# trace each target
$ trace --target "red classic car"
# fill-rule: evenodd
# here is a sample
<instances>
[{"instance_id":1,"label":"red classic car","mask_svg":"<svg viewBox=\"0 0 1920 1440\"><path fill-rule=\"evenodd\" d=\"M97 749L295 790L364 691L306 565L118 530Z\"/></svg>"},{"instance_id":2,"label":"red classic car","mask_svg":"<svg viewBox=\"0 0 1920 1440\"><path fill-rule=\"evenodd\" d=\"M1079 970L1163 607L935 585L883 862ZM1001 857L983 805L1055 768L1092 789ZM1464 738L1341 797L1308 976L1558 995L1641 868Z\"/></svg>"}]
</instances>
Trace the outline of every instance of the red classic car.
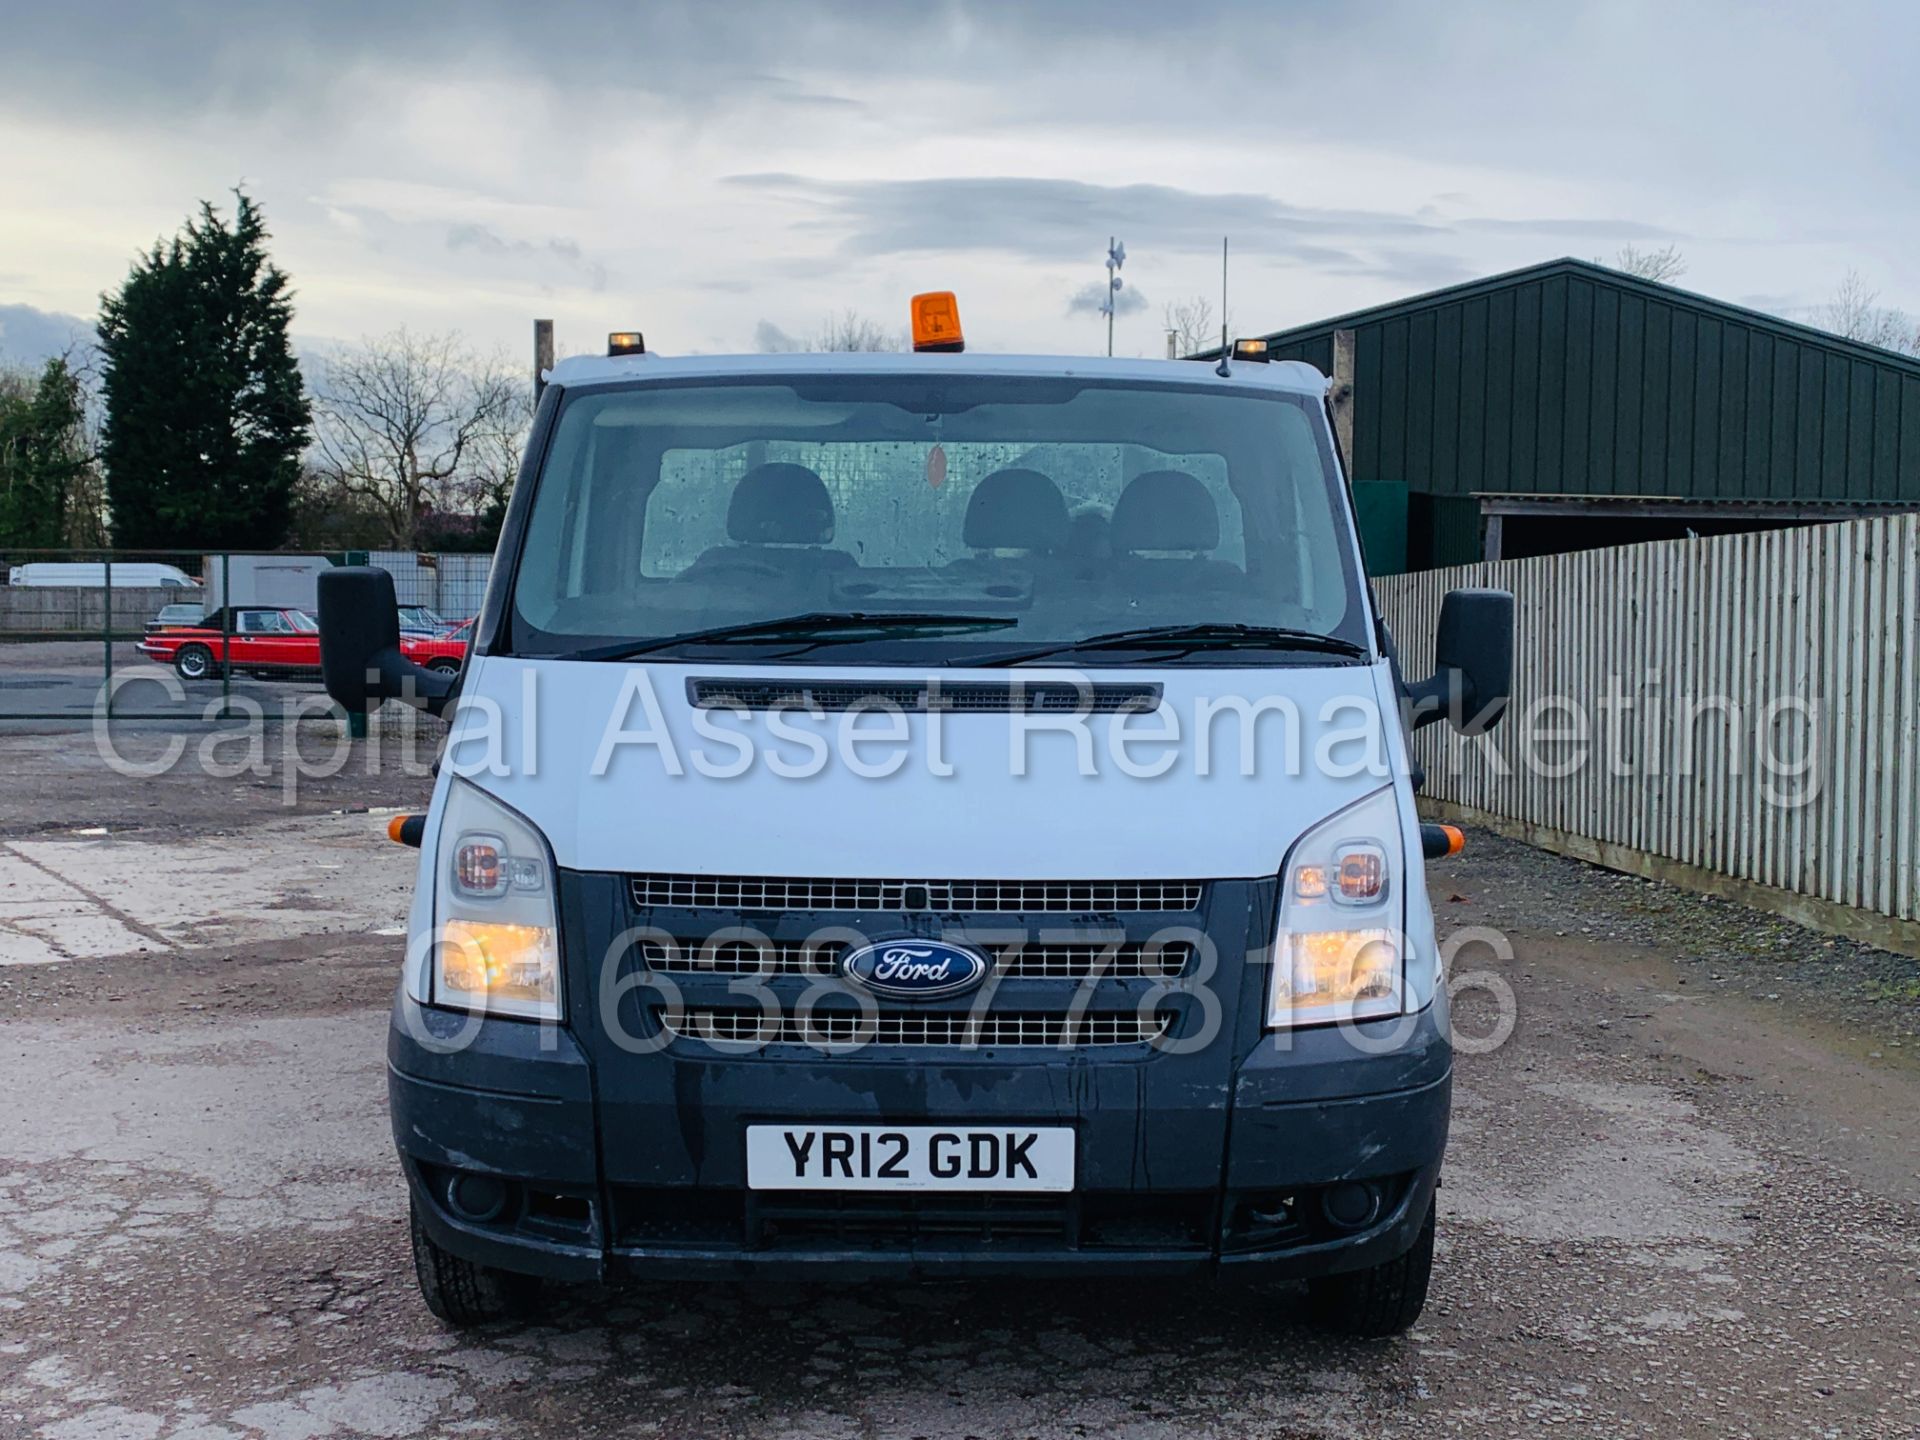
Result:
<instances>
[{"instance_id":1,"label":"red classic car","mask_svg":"<svg viewBox=\"0 0 1920 1440\"><path fill-rule=\"evenodd\" d=\"M147 634L135 648L155 661L171 664L184 680L218 678L224 670L266 678L317 678L320 672L319 635L315 619L301 609L277 607L232 607L212 612L194 624L166 626ZM401 651L417 663L437 670L458 670L465 656L472 621L442 636L401 635Z\"/></svg>"},{"instance_id":2,"label":"red classic car","mask_svg":"<svg viewBox=\"0 0 1920 1440\"><path fill-rule=\"evenodd\" d=\"M184 680L217 678L225 670L263 676L317 675L320 667L318 626L311 616L299 609L267 607L230 607L214 611L192 624L164 626L146 635L135 648L151 659L170 664Z\"/></svg>"},{"instance_id":3,"label":"red classic car","mask_svg":"<svg viewBox=\"0 0 1920 1440\"><path fill-rule=\"evenodd\" d=\"M434 636L402 635L401 650L411 659L429 669L452 672L461 667L472 637L474 619L467 619Z\"/></svg>"}]
</instances>

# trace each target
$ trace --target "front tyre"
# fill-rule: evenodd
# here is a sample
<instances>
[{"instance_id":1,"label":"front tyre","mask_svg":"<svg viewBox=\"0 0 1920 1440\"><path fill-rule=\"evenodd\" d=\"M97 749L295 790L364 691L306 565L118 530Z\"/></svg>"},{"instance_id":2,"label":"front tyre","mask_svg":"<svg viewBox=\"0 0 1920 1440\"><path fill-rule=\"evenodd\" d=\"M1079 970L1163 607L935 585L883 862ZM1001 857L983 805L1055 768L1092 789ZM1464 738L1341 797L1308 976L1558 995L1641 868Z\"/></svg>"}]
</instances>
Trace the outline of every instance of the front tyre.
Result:
<instances>
[{"instance_id":1,"label":"front tyre","mask_svg":"<svg viewBox=\"0 0 1920 1440\"><path fill-rule=\"evenodd\" d=\"M212 653L205 645L189 644L181 648L176 654L174 665L176 672L182 680L195 681L206 679L214 675L215 671Z\"/></svg>"},{"instance_id":2,"label":"front tyre","mask_svg":"<svg viewBox=\"0 0 1920 1440\"><path fill-rule=\"evenodd\" d=\"M1436 1213L1432 1203L1413 1247L1400 1256L1367 1269L1317 1278L1309 1282L1309 1304L1315 1322L1327 1330L1362 1338L1383 1338L1401 1334L1415 1324L1422 1313L1428 1292L1435 1239Z\"/></svg>"},{"instance_id":3,"label":"front tyre","mask_svg":"<svg viewBox=\"0 0 1920 1440\"><path fill-rule=\"evenodd\" d=\"M492 1324L522 1316L531 1310L538 1291L538 1282L530 1277L482 1266L444 1250L430 1236L420 1221L417 1203L409 1207L412 1251L418 1287L431 1314L449 1326L458 1329Z\"/></svg>"}]
</instances>

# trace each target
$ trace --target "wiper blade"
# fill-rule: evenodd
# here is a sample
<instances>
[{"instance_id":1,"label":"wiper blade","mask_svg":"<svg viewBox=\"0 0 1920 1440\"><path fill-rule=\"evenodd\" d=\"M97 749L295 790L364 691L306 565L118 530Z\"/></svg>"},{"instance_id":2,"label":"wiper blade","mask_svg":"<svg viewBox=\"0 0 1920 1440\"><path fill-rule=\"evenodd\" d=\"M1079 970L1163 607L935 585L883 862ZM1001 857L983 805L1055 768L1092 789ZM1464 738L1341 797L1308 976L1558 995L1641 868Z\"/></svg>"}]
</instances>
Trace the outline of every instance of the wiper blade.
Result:
<instances>
[{"instance_id":1,"label":"wiper blade","mask_svg":"<svg viewBox=\"0 0 1920 1440\"><path fill-rule=\"evenodd\" d=\"M968 666L999 666L1083 651L1170 646L1185 649L1266 648L1332 654L1352 658L1365 658L1365 648L1339 637L1297 628L1226 622L1201 622L1132 628L1093 635L1079 639L998 652L957 662Z\"/></svg>"},{"instance_id":2,"label":"wiper blade","mask_svg":"<svg viewBox=\"0 0 1920 1440\"><path fill-rule=\"evenodd\" d=\"M883 635L899 631L1001 629L1018 624L1017 618L944 612L851 612L816 611L726 625L581 650L558 658L593 661L626 659L683 645L758 639L808 639L861 632Z\"/></svg>"}]
</instances>

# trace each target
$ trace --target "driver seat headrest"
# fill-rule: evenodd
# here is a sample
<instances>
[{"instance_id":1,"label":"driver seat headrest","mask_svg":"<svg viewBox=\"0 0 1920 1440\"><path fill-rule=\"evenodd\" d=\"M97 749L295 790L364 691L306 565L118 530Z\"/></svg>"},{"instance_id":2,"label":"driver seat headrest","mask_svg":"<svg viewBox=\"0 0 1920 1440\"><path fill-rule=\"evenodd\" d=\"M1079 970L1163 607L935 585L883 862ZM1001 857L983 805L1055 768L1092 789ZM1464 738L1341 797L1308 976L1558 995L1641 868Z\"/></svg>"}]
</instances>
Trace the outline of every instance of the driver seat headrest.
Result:
<instances>
[{"instance_id":1,"label":"driver seat headrest","mask_svg":"<svg viewBox=\"0 0 1920 1440\"><path fill-rule=\"evenodd\" d=\"M727 535L732 542L748 544L824 545L833 539L835 519L831 497L822 479L813 470L797 464L777 462L757 466L741 477L730 498L727 517Z\"/></svg>"},{"instance_id":2,"label":"driver seat headrest","mask_svg":"<svg viewBox=\"0 0 1920 1440\"><path fill-rule=\"evenodd\" d=\"M1175 470L1157 470L1140 473L1127 484L1115 505L1111 525L1111 546L1116 553L1213 551L1220 544L1220 525L1217 504L1203 483L1188 473Z\"/></svg>"},{"instance_id":3,"label":"driver seat headrest","mask_svg":"<svg viewBox=\"0 0 1920 1440\"><path fill-rule=\"evenodd\" d=\"M969 499L963 523L963 544L976 550L1011 549L1048 552L1063 547L1068 537L1070 521L1064 496L1052 478L1032 469L1014 467L992 472L979 482Z\"/></svg>"}]
</instances>

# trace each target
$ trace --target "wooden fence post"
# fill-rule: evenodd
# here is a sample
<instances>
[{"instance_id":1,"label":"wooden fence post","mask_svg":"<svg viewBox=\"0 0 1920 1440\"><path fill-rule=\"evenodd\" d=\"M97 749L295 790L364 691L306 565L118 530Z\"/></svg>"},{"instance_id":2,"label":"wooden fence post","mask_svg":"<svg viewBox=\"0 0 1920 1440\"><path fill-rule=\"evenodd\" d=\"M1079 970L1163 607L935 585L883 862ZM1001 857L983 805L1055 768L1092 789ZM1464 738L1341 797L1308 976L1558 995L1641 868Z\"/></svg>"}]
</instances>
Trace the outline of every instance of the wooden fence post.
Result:
<instances>
[{"instance_id":1,"label":"wooden fence post","mask_svg":"<svg viewBox=\"0 0 1920 1440\"><path fill-rule=\"evenodd\" d=\"M553 321L549 319L535 319L534 324L534 399L538 401L544 389L545 382L544 375L554 365L554 344Z\"/></svg>"},{"instance_id":2,"label":"wooden fence post","mask_svg":"<svg viewBox=\"0 0 1920 1440\"><path fill-rule=\"evenodd\" d=\"M1332 349L1332 372L1329 399L1342 460L1350 482L1354 479L1353 420L1355 373L1355 332L1350 329L1336 329L1333 334Z\"/></svg>"}]
</instances>

